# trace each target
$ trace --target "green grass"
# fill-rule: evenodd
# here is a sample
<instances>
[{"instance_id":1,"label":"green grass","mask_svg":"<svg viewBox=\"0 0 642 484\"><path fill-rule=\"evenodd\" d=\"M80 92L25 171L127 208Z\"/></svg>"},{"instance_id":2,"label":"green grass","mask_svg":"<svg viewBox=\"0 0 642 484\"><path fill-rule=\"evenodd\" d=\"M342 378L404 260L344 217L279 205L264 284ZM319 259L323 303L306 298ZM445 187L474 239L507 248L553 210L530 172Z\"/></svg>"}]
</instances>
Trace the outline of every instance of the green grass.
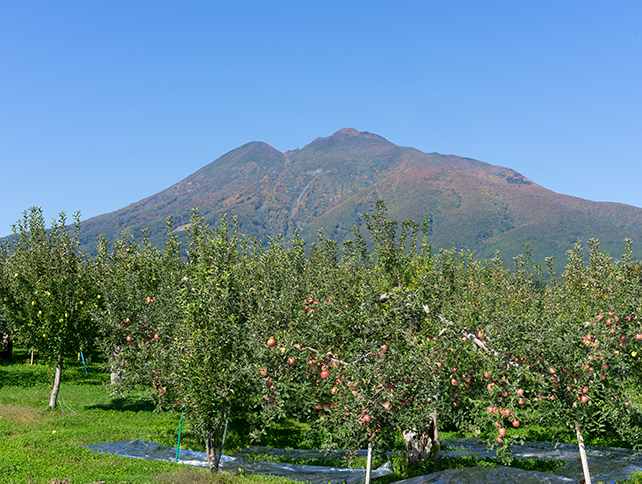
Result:
<instances>
[{"instance_id":1,"label":"green grass","mask_svg":"<svg viewBox=\"0 0 642 484\"><path fill-rule=\"evenodd\" d=\"M47 410L53 372L48 366L39 364L30 365L26 354L18 351L12 364L0 363L0 483L64 483L66 478L72 484L101 481L108 483L147 483L151 482L248 484L291 482L284 479L261 476L220 474L214 475L205 470L168 462L138 460L94 452L80 447L89 444L121 440L142 439L170 446L176 446L180 414L176 412L155 413L151 404L143 400L110 397L107 391L108 375L101 372L99 363L89 363L89 374L85 375L82 364L75 360L67 360L60 392L60 406L54 411ZM380 484L447 469L479 465L483 466L508 465L528 470L548 471L560 466L560 462L531 459L476 459L472 457L444 458L437 462L430 462L417 469L407 469L402 453L393 457L394 474L377 480ZM314 448L314 442L309 439L309 425L287 420L274 426L257 444L283 448ZM365 458L345 459L290 459L259 454L248 456L265 460L302 464L365 467ZM574 436L564 429L549 429L532 426L519 429L518 434L526 440L563 441L573 442ZM233 452L245 444L245 429L239 424L230 434L225 453ZM200 439L184 425L180 447L195 450L203 450ZM442 432L442 439L460 437L462 433ZM642 484L642 473L626 482ZM373 466L380 466L384 461L378 455ZM612 441L600 444L615 445Z\"/></svg>"},{"instance_id":2,"label":"green grass","mask_svg":"<svg viewBox=\"0 0 642 484\"><path fill-rule=\"evenodd\" d=\"M25 354L18 352L13 363L0 365L0 468L0 483L45 483L68 480L74 484L101 481L108 483L191 482L290 482L285 480L251 476L235 477L223 475L211 476L208 471L169 462L139 460L98 453L79 447L87 444L130 439L142 439L170 446L176 445L180 414L174 412L162 413L153 412L150 404L143 401L110 398L105 387L109 376L100 372L99 364L89 364L89 375L85 375L81 362L67 360L60 392L60 406L54 411L47 410L50 391L51 372L47 366L38 364L31 366ZM202 450L196 437L187 430L181 437L181 447Z\"/></svg>"},{"instance_id":3,"label":"green grass","mask_svg":"<svg viewBox=\"0 0 642 484\"><path fill-rule=\"evenodd\" d=\"M295 458L283 456L247 453L245 457L252 459L274 462L287 463L298 465L327 466L341 468L366 468L366 457L357 457L351 458L347 457L335 458L328 457L328 458L321 457L315 458ZM385 460L377 455L373 460L372 467L376 468L385 463Z\"/></svg>"}]
</instances>

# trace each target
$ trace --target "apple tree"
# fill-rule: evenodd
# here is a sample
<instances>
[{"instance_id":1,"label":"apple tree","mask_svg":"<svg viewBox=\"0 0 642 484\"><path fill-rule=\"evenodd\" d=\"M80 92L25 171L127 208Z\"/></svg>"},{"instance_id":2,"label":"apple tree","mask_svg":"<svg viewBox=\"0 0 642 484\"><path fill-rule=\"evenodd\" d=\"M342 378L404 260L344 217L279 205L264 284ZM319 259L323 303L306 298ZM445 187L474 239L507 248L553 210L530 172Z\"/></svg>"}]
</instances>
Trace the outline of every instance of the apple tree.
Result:
<instances>
[{"instance_id":1,"label":"apple tree","mask_svg":"<svg viewBox=\"0 0 642 484\"><path fill-rule=\"evenodd\" d=\"M436 361L431 340L426 338L426 316L421 303L415 296L413 254L414 226L402 225L401 238L397 233L397 224L385 220L383 204L368 222L377 248L374 258L366 249L366 243L359 233L339 251L336 244L321 238L310 247L311 254L302 271L306 276L293 311L283 323L273 325L272 332L263 334L263 343L259 346L262 366L256 371L264 389L264 415L288 415L296 405L305 405L325 439L325 447L347 446L354 449L374 440L380 450L392 446L396 435L405 434L408 440L422 441L409 446L408 460L418 462L427 458L437 449L436 412L440 405Z\"/></svg>"},{"instance_id":2,"label":"apple tree","mask_svg":"<svg viewBox=\"0 0 642 484\"><path fill-rule=\"evenodd\" d=\"M255 396L254 379L250 377L255 364L256 332L246 310L247 301L253 288L248 286L242 267L251 263L245 251L252 251L253 244L247 245L238 236L236 222L231 230L225 217L213 232L195 212L189 225L186 276L179 297L183 315L174 337L174 370L176 377L176 393L180 398L178 403L197 432L201 434L205 443L209 465L212 471L217 471L222 450L227 420L237 415L245 415Z\"/></svg>"},{"instance_id":3,"label":"apple tree","mask_svg":"<svg viewBox=\"0 0 642 484\"><path fill-rule=\"evenodd\" d=\"M179 295L185 274L184 265L180 259L180 246L172 230L172 221L168 219L166 244L163 253L151 244L143 231L141 244L125 234L108 249L106 242L101 240L95 266L99 276L99 285L103 300L103 308L95 313L99 333L98 344L106 356L110 369L113 392L124 394L142 391L160 407L169 407L176 400L172 352L176 349L174 343L175 332L181 323L183 314L179 299Z\"/></svg>"},{"instance_id":4,"label":"apple tree","mask_svg":"<svg viewBox=\"0 0 642 484\"><path fill-rule=\"evenodd\" d=\"M75 214L75 221L72 228L67 227L65 214L61 213L53 222L51 228L47 231L41 207L33 207L24 213L24 217L13 226L13 236L2 245L0 288L0 296L18 341L30 343L46 360L55 362L55 375L49 405L52 409L56 407L65 357L92 346L95 333L91 312L102 304L86 258L80 248L79 232L80 228L79 212Z\"/></svg>"}]
</instances>

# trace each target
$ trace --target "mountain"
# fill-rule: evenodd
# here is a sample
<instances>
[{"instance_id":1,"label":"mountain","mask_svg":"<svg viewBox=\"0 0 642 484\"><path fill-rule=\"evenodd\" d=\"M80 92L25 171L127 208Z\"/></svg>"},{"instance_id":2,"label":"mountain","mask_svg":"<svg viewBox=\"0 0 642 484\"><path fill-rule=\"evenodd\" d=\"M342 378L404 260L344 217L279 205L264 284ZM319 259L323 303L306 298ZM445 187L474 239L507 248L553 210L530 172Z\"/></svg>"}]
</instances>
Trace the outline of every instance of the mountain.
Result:
<instances>
[{"instance_id":1,"label":"mountain","mask_svg":"<svg viewBox=\"0 0 642 484\"><path fill-rule=\"evenodd\" d=\"M237 215L242 233L262 238L279 233L290 235L297 229L307 241L314 240L320 228L325 236L340 241L350 236L352 227L362 223L361 214L372 211L378 198L386 201L390 219L420 221L425 215L432 218L431 244L436 248L459 248L472 250L478 258L489 258L498 250L506 261L524 251L524 244L531 243L535 262L551 256L563 267L566 252L577 240L599 239L601 247L617 258L624 250L623 238L642 241L642 209L622 204L591 201L555 193L535 183L513 170L458 156L422 152L416 149L398 146L375 134L344 127L331 136L316 139L303 148L282 153L263 142L251 142L229 152L166 190L119 210L86 220L82 224L83 238L90 248L99 233L114 241L123 231L136 235L145 227L152 242L161 246L164 238L166 217L171 216L178 231L184 230L194 207L211 225L215 225L222 214ZM642 254L639 249L634 254L639 258Z\"/></svg>"}]
</instances>

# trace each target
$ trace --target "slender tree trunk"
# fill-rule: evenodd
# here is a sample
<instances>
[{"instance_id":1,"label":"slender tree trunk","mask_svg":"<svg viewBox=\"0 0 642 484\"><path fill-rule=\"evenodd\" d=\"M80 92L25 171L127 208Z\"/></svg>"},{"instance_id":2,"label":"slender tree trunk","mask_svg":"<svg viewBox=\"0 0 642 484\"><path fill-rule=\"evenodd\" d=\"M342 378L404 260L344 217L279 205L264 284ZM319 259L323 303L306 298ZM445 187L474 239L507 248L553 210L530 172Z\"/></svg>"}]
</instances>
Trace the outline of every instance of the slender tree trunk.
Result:
<instances>
[{"instance_id":1,"label":"slender tree trunk","mask_svg":"<svg viewBox=\"0 0 642 484\"><path fill-rule=\"evenodd\" d=\"M113 363L111 364L110 381L110 385L115 385L120 377L122 373L122 369L117 365L116 360L120 352L120 346L114 346L112 353L113 358L112 359Z\"/></svg>"},{"instance_id":2,"label":"slender tree trunk","mask_svg":"<svg viewBox=\"0 0 642 484\"><path fill-rule=\"evenodd\" d=\"M218 452L218 447L217 438L220 431L220 427L215 430L210 431L206 440L206 450L208 461L210 468L210 472L214 473L218 472L219 468L220 455Z\"/></svg>"},{"instance_id":3,"label":"slender tree trunk","mask_svg":"<svg viewBox=\"0 0 642 484\"><path fill-rule=\"evenodd\" d=\"M212 440L211 435L211 430L210 432L206 432L205 438L206 454L210 471L212 472L213 467L211 455Z\"/></svg>"},{"instance_id":4,"label":"slender tree trunk","mask_svg":"<svg viewBox=\"0 0 642 484\"><path fill-rule=\"evenodd\" d=\"M227 413L227 402L223 401L219 420L215 428L209 432L206 444L206 450L210 467L210 472L218 472L219 468L220 460L222 454L224 441L224 435L223 438L223 443L219 445L219 438L223 424L225 421Z\"/></svg>"},{"instance_id":5,"label":"slender tree trunk","mask_svg":"<svg viewBox=\"0 0 642 484\"><path fill-rule=\"evenodd\" d=\"M55 409L61 381L61 377L63 364L63 356L61 353L58 357L55 373L53 389L52 389L49 406L50 409Z\"/></svg>"},{"instance_id":6,"label":"slender tree trunk","mask_svg":"<svg viewBox=\"0 0 642 484\"><path fill-rule=\"evenodd\" d=\"M433 442L432 445L432 458L436 461L440 459L441 455L441 449L439 436L437 416L437 410L435 409L432 414L432 424L431 428L432 432L432 436L431 437Z\"/></svg>"}]
</instances>

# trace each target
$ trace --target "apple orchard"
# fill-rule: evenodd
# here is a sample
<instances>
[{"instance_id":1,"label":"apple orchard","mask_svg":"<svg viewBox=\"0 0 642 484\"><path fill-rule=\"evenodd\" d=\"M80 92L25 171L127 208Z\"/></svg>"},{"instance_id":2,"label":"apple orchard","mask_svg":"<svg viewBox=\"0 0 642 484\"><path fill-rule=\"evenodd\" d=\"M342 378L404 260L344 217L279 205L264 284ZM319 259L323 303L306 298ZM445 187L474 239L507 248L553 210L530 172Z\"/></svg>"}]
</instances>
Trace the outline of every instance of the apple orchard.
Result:
<instances>
[{"instance_id":1,"label":"apple orchard","mask_svg":"<svg viewBox=\"0 0 642 484\"><path fill-rule=\"evenodd\" d=\"M528 247L509 269L497 257L479 261L469 252L452 249L433 252L425 225L387 220L385 205L379 202L373 215L364 215L367 235L355 229L351 240L341 245L321 235L312 243L275 237L264 243L243 236L225 217L213 230L195 213L189 226L186 246L182 248L169 225L164 249L126 235L111 245L101 239L96 256L82 254L75 234L64 229L63 215L51 231L45 230L41 211L32 208L16 227L15 239L2 245L0 293L5 324L14 340L34 348L39 356L51 360L62 371L62 357L100 352L112 376L111 391L121 395L145 393L161 410L183 411L195 432L202 434L212 469L217 469L227 421L242 418L250 422L254 438L273 422L288 418L310 423L323 447L357 449L371 441L378 450L390 449L399 437L405 440L411 465L439 455L438 428L458 429L489 437L491 445L509 445L513 429L526 425L578 427L584 435L614 435L631 442L640 440L639 413L634 401L640 395L642 344L642 266L631 258L630 241L617 262L600 249L596 240L576 244L568 254L564 273L553 275L551 261L533 265ZM44 271L43 266L65 269Z\"/></svg>"}]
</instances>

